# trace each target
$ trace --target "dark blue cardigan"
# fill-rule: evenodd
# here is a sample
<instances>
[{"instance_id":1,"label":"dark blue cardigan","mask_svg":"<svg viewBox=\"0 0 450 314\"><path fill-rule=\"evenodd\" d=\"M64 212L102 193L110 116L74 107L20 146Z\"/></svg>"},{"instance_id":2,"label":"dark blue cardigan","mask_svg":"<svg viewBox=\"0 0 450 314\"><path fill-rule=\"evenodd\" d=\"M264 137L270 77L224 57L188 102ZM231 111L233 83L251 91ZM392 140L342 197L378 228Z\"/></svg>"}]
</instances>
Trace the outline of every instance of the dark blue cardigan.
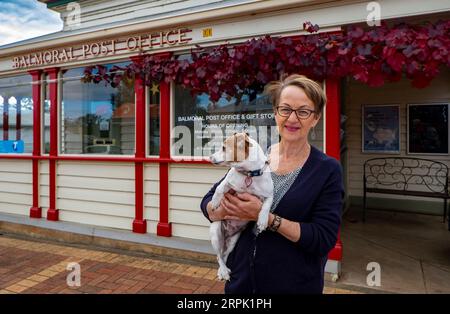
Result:
<instances>
[{"instance_id":1,"label":"dark blue cardigan","mask_svg":"<svg viewBox=\"0 0 450 314\"><path fill-rule=\"evenodd\" d=\"M344 193L341 164L333 158L328 157L316 148L312 147L311 152L300 173L291 187L281 200L274 212L282 217L293 221L300 222L301 228L301 235L298 242L292 242L276 232L265 231L255 238L252 229L254 222L250 223L242 233L234 249L228 259L227 264L231 271L231 280L225 284L225 293L241 293L245 294L254 293L264 294L277 293L322 293L324 282L324 269L328 253L335 245L341 220L341 211ZM204 197L201 203L201 208L205 216L209 219L206 208L222 178Z\"/></svg>"}]
</instances>

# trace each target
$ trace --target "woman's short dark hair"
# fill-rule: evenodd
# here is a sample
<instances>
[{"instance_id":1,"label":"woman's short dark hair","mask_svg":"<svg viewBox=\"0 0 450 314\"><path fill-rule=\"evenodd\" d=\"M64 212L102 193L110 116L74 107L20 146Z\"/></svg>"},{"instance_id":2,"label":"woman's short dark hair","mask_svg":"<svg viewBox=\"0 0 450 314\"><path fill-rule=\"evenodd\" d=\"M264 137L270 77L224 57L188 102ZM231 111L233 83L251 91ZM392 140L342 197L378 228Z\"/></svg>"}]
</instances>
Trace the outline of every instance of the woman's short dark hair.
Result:
<instances>
[{"instance_id":1,"label":"woman's short dark hair","mask_svg":"<svg viewBox=\"0 0 450 314\"><path fill-rule=\"evenodd\" d=\"M326 96L321 86L316 82L310 79L305 76L297 74L293 74L283 78L283 77L278 81L273 81L267 84L264 89L265 94L269 95L273 108L277 107L279 103L281 92L288 86L294 86L298 87L303 90L308 98L313 102L315 109L316 115L321 114L326 103Z\"/></svg>"}]
</instances>

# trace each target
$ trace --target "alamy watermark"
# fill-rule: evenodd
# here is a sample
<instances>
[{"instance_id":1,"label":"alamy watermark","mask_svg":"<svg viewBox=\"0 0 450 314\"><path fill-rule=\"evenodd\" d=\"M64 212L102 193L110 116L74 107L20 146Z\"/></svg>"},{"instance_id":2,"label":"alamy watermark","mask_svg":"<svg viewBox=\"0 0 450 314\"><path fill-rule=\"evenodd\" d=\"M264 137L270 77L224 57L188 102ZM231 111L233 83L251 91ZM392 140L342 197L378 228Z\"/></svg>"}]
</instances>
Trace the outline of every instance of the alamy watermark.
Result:
<instances>
[{"instance_id":1,"label":"alamy watermark","mask_svg":"<svg viewBox=\"0 0 450 314\"><path fill-rule=\"evenodd\" d=\"M368 25L372 27L375 26L380 26L381 24L381 6L378 2L374 1L371 2L366 5L366 10L369 12L366 18L366 21Z\"/></svg>"},{"instance_id":2,"label":"alamy watermark","mask_svg":"<svg viewBox=\"0 0 450 314\"><path fill-rule=\"evenodd\" d=\"M371 287L375 287L373 286L380 287L381 285L381 267L379 263L375 262L371 262L367 264L366 270L371 272L367 275L366 280L366 284Z\"/></svg>"},{"instance_id":3,"label":"alamy watermark","mask_svg":"<svg viewBox=\"0 0 450 314\"><path fill-rule=\"evenodd\" d=\"M244 132L253 139L265 150L268 146L279 142L279 135L277 126L250 126L245 123L237 124L233 123L225 124L204 124L202 119L193 121L194 127L192 131L189 127L182 125L175 126L172 130L172 139L173 143L172 150L173 155L182 160L192 160L200 157L207 158L214 153L222 148L225 139L234 134L240 132Z\"/></svg>"},{"instance_id":4,"label":"alamy watermark","mask_svg":"<svg viewBox=\"0 0 450 314\"><path fill-rule=\"evenodd\" d=\"M82 26L81 25L81 7L79 3L75 2L71 2L66 5L67 16L65 20L66 27L70 28L74 28Z\"/></svg>"},{"instance_id":5,"label":"alamy watermark","mask_svg":"<svg viewBox=\"0 0 450 314\"><path fill-rule=\"evenodd\" d=\"M75 262L72 262L67 265L66 270L70 271L66 278L66 282L69 287L80 287L81 285L81 268L80 264Z\"/></svg>"}]
</instances>

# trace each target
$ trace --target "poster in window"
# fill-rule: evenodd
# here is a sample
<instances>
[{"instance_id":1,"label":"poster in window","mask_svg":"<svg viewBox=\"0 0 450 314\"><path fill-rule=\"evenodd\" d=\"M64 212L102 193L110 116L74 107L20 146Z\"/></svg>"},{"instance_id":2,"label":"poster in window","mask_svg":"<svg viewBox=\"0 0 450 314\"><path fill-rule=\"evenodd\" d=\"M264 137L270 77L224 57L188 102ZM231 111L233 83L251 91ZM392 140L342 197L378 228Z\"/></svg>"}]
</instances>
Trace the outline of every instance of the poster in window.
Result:
<instances>
[{"instance_id":1,"label":"poster in window","mask_svg":"<svg viewBox=\"0 0 450 314\"><path fill-rule=\"evenodd\" d=\"M385 153L400 154L400 140L399 105L364 105L362 108L362 152L379 153Z\"/></svg>"},{"instance_id":2,"label":"poster in window","mask_svg":"<svg viewBox=\"0 0 450 314\"><path fill-rule=\"evenodd\" d=\"M217 101L212 101L207 93L192 95L189 90L179 85L175 85L174 96L174 106L173 110L174 120L172 155L177 156L188 156L203 157L208 156L222 147L224 138L237 132L245 131L265 149L270 145L278 141L278 133L275 124L274 114L269 97L256 90L252 90L237 97L229 97L225 95Z\"/></svg>"},{"instance_id":3,"label":"poster in window","mask_svg":"<svg viewBox=\"0 0 450 314\"><path fill-rule=\"evenodd\" d=\"M449 103L436 103L434 104L412 104L408 105L408 153L413 154L449 154L449 120L448 122L449 107Z\"/></svg>"}]
</instances>

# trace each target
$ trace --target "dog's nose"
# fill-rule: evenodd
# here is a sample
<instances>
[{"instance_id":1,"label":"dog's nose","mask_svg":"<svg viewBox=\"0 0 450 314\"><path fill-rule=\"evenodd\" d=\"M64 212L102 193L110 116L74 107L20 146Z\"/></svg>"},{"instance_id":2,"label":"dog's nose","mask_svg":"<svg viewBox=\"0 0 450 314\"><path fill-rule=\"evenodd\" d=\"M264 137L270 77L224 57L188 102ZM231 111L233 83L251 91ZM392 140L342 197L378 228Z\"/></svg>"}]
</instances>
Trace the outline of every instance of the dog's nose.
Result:
<instances>
[{"instance_id":1,"label":"dog's nose","mask_svg":"<svg viewBox=\"0 0 450 314\"><path fill-rule=\"evenodd\" d=\"M210 162L214 164L217 164L218 163L217 159L213 156L209 157Z\"/></svg>"}]
</instances>

